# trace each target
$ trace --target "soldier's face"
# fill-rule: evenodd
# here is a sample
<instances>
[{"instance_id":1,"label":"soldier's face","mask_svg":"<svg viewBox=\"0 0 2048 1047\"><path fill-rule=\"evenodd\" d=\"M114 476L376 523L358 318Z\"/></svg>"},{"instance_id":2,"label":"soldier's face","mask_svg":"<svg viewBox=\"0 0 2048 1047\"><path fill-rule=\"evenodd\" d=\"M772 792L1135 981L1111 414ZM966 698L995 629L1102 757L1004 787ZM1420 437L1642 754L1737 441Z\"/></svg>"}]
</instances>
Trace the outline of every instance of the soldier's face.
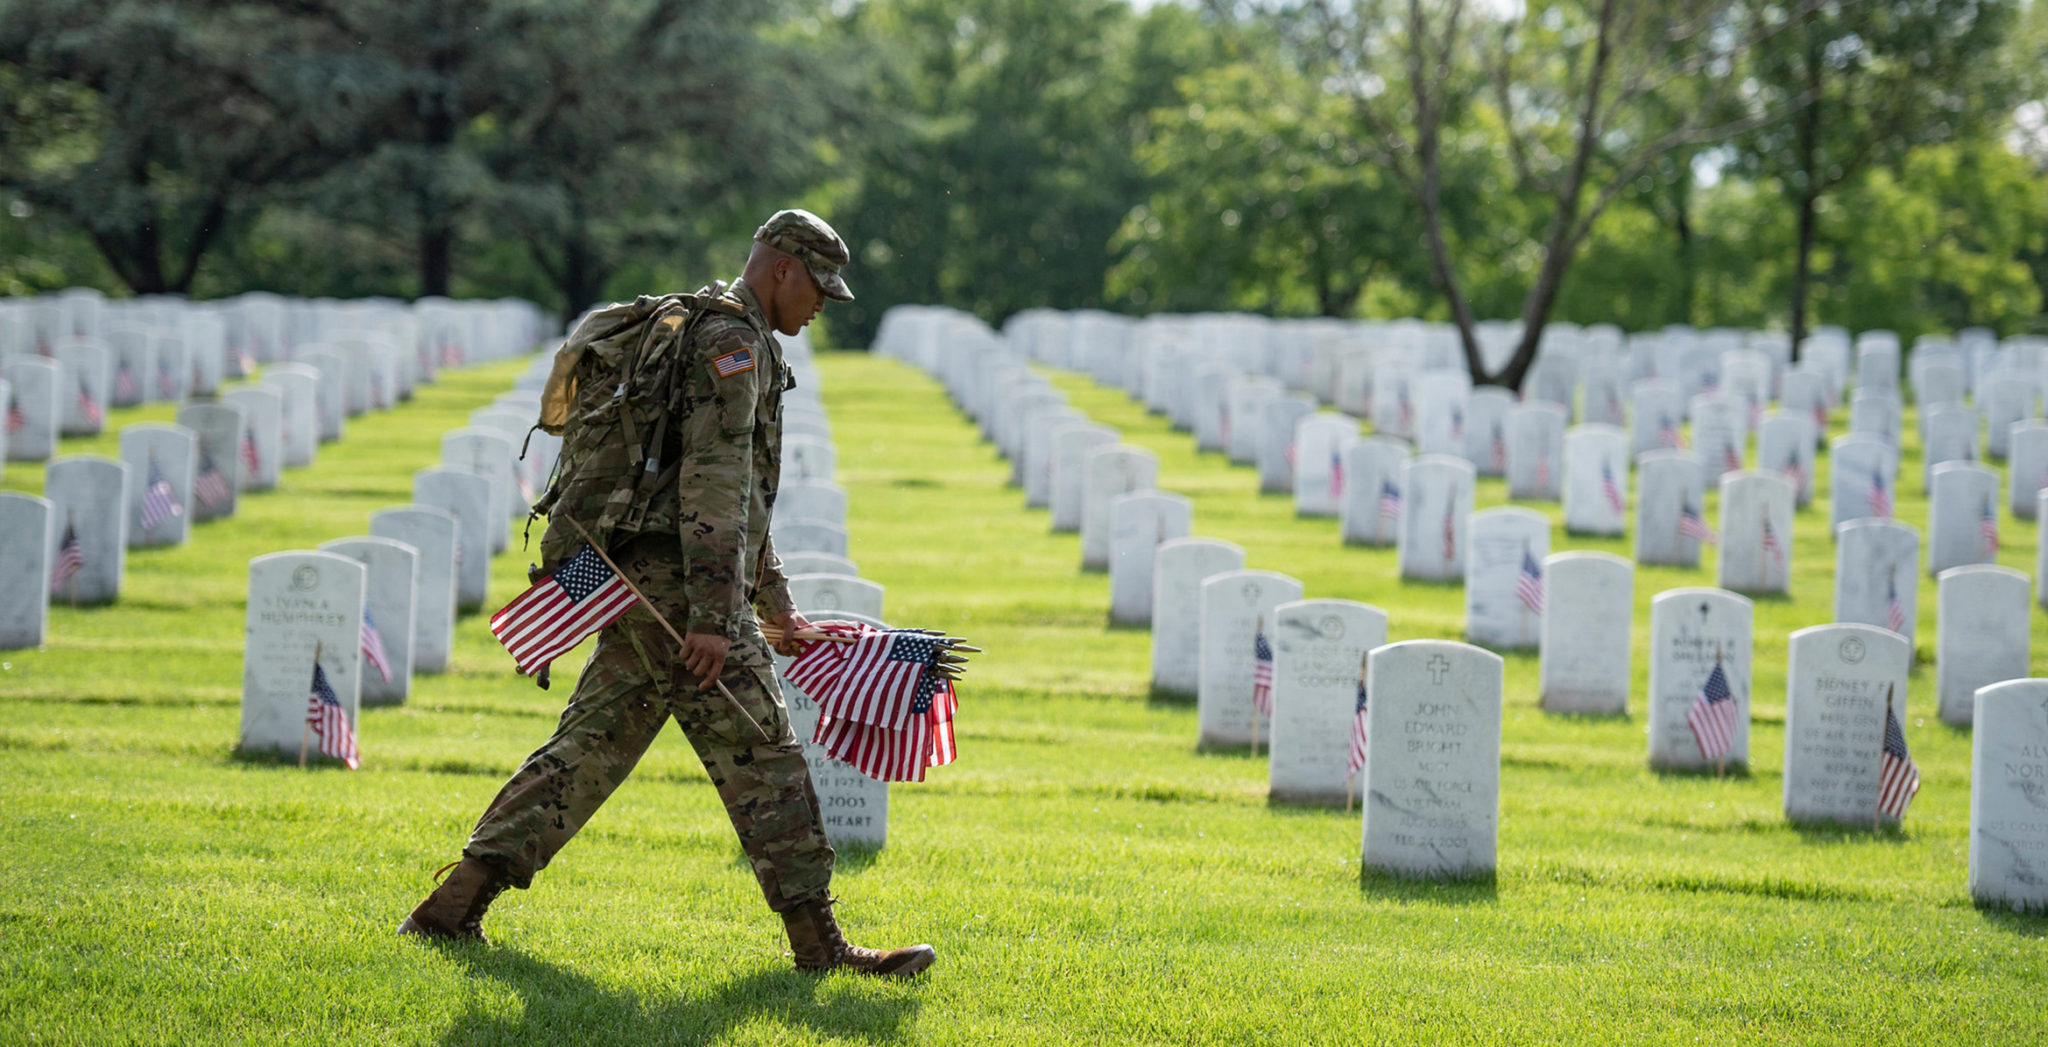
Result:
<instances>
[{"instance_id":1,"label":"soldier's face","mask_svg":"<svg viewBox=\"0 0 2048 1047\"><path fill-rule=\"evenodd\" d=\"M795 336L822 310L827 299L806 265L801 260L787 256L777 262L778 284L774 295L776 314L772 319L777 331L786 336Z\"/></svg>"}]
</instances>

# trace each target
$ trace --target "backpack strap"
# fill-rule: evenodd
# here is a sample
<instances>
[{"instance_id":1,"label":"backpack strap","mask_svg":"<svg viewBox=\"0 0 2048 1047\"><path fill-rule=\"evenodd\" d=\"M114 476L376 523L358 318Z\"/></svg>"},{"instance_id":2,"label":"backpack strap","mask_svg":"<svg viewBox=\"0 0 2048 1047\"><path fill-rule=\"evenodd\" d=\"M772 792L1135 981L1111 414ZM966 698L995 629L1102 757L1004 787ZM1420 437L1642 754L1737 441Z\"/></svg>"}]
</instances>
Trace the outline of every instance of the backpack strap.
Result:
<instances>
[{"instance_id":1,"label":"backpack strap","mask_svg":"<svg viewBox=\"0 0 2048 1047\"><path fill-rule=\"evenodd\" d=\"M659 457L664 446L673 408L676 385L683 370L682 347L686 346L697 325L713 311L732 313L737 304L727 301L721 293L723 288L715 285L713 289L689 297L691 308L676 334L677 352L671 354L662 378L651 439L638 472L633 474L635 481L632 494L620 526L637 531L643 522L646 509L655 493L674 482L680 471L680 460L669 462L664 468ZM745 316L743 307L736 314Z\"/></svg>"}]
</instances>

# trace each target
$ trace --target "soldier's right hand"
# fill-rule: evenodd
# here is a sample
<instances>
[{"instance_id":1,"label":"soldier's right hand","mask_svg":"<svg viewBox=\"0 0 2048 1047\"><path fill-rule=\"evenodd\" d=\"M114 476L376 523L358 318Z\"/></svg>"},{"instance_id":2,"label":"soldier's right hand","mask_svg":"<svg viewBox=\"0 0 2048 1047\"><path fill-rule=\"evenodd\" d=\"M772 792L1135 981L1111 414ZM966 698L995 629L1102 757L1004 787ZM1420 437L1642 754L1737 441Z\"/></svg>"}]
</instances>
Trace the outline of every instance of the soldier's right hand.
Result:
<instances>
[{"instance_id":1,"label":"soldier's right hand","mask_svg":"<svg viewBox=\"0 0 2048 1047\"><path fill-rule=\"evenodd\" d=\"M722 674L725 661L732 641L722 635L691 632L686 634L681 652L681 656L685 669L701 679L700 689L708 689L715 686Z\"/></svg>"}]
</instances>

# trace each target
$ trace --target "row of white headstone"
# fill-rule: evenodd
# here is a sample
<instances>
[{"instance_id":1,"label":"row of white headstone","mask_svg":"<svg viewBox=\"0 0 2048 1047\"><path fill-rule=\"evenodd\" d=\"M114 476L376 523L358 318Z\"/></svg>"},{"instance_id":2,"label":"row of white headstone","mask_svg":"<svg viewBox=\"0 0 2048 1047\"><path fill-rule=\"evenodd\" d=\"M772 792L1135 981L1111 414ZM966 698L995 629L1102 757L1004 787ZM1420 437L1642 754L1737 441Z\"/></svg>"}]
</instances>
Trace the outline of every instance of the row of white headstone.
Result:
<instances>
[{"instance_id":1,"label":"row of white headstone","mask_svg":"<svg viewBox=\"0 0 2048 1047\"><path fill-rule=\"evenodd\" d=\"M1353 728L1365 726L1364 861L1369 868L1431 876L1491 873L1497 837L1501 662L1477 647L1436 640L1386 645L1386 612L1351 600L1304 600L1300 581L1272 572L1243 570L1243 549L1214 539L1176 537L1157 543L1151 570L1155 689L1196 691L1202 746L1237 746L1271 739L1271 795L1280 800L1331 802L1350 795ZM1535 618L1543 640L1543 705L1558 712L1627 712L1634 565L1598 552L1546 556L1550 523L1541 514L1509 507L1467 514L1464 535L1454 515L1444 515L1442 567L1468 542L1479 549L1465 561L1469 631L1475 638L1515 647ZM1791 637L1784 805L1787 818L1876 825L1886 701L1903 724L1912 641L1891 629L1850 622L1802 630ZM1748 762L1748 688L1752 607L1746 598L1723 589L1677 589L1651 602L1650 762L1658 768L1686 769ZM2015 721L2048 742L2048 681L2027 681L2026 578L2002 567L1974 566L1943 571L1937 678L1942 718L1967 724L1981 706L2000 722ZM1981 899L2026 905L2048 903L2039 886L2048 861L2006 860L2016 847L2048 847L2048 819L2014 824L2010 800L2026 793L2029 765L1986 770L1989 733L1981 729L1973 787L1972 889ZM1028 449L1036 412L1061 408L1025 371L988 353L997 403L964 404L1022 425ZM1728 754L1709 762L1686 717L1716 666L1729 680L1739 706ZM1906 574L1913 577L1918 534L1906 525L1871 519L1844 533L1841 557L1907 540ZM1779 476L1731 477L1722 515L1757 480L1782 503L1782 549L1789 546L1792 484ZM1261 716L1251 698L1260 642L1270 645L1272 718ZM1516 597L1524 565L1538 563L1549 588L1534 606ZM1314 458L1297 422L1289 445L1304 461ZM1470 506L1471 464L1439 455L1463 472L1464 505ZM1871 604L1868 584L1836 598ZM1002 448L1002 422L982 421ZM2002 805L2000 816L1975 817L1979 807ZM2030 721L2021 695L2040 704ZM1059 440L1048 434L1058 470ZM1798 441L1810 454L1810 429Z\"/></svg>"},{"instance_id":2,"label":"row of white headstone","mask_svg":"<svg viewBox=\"0 0 2048 1047\"><path fill-rule=\"evenodd\" d=\"M0 400L8 403L8 435L30 439L5 446L20 459L50 459L61 435L88 436L102 432L106 409L154 399L179 403L176 424L143 423L122 427L118 461L94 455L57 456L45 470L44 496L0 495L0 596L0 648L38 646L47 636L49 602L103 605L119 598L129 548L182 545L193 524L234 516L241 493L273 490L283 467L311 465L319 442L341 439L343 418L393 406L412 395L411 378L377 350L386 330L331 328L334 351L307 351L307 363L268 364L256 383L223 390L225 342L217 315L178 303L142 303L138 306L63 313L31 308L30 314L63 319L48 342L14 346L5 358ZM135 396L114 374L157 375ZM161 323L163 328L98 326L109 313L127 321ZM160 331L209 331L214 337L175 338ZM96 301L91 295L61 298L71 306ZM503 346L485 342L479 355L494 355ZM19 315L18 303L0 313Z\"/></svg>"}]
</instances>

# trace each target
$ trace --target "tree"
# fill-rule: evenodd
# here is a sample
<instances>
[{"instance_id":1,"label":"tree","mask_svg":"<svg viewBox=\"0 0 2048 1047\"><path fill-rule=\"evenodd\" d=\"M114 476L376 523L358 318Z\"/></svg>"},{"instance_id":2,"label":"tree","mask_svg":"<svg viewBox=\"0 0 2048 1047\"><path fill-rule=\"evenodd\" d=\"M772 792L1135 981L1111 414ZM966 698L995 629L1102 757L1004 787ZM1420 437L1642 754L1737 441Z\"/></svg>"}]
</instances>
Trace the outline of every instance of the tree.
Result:
<instances>
[{"instance_id":1,"label":"tree","mask_svg":"<svg viewBox=\"0 0 2048 1047\"><path fill-rule=\"evenodd\" d=\"M1462 338L1467 367L1475 381L1520 387L1565 277L1600 215L1655 163L1679 148L1715 142L1770 116L1755 107L1732 118L1722 115L1739 101L1727 86L1734 61L1750 42L1737 23L1735 4L1660 0L1532 0L1504 13L1469 10L1461 0L1426 7L1421 0L1363 0L1350 4L1313 0L1281 10L1305 56L1319 64L1329 82L1352 99L1364 134L1360 144L1418 202L1433 275ZM1514 172L1500 194L1526 199L1541 228L1529 245L1533 275L1522 299L1522 336L1509 360L1493 371L1482 358L1464 274L1446 233L1445 176L1447 162L1498 146L1506 151ZM1716 98L1685 113L1650 105L1660 89L1687 79L1708 87Z\"/></svg>"},{"instance_id":2,"label":"tree","mask_svg":"<svg viewBox=\"0 0 2048 1047\"><path fill-rule=\"evenodd\" d=\"M1981 125L1984 112L2003 112L2004 88L1997 63L1988 60L2012 21L2012 0L1838 0L1801 7L1783 32L1758 33L1760 43L1750 53L1745 87L1760 100L1791 109L1789 120L1757 125L1738 139L1740 168L1754 177L1776 181L1793 211L1796 224L1796 252L1790 292L1790 325L1795 348L1806 333L1820 202L1874 166L1895 162L1917 146L1950 140ZM1770 18L1768 8L1760 8L1751 18Z\"/></svg>"},{"instance_id":3,"label":"tree","mask_svg":"<svg viewBox=\"0 0 2048 1047\"><path fill-rule=\"evenodd\" d=\"M34 208L63 216L87 232L114 273L136 293L184 292L231 223L251 214L267 190L304 179L366 151L372 142L359 116L363 100L349 85L347 56L314 25L279 7L183 2L12 0L0 4L0 69L14 88L0 105L0 185Z\"/></svg>"}]
</instances>

